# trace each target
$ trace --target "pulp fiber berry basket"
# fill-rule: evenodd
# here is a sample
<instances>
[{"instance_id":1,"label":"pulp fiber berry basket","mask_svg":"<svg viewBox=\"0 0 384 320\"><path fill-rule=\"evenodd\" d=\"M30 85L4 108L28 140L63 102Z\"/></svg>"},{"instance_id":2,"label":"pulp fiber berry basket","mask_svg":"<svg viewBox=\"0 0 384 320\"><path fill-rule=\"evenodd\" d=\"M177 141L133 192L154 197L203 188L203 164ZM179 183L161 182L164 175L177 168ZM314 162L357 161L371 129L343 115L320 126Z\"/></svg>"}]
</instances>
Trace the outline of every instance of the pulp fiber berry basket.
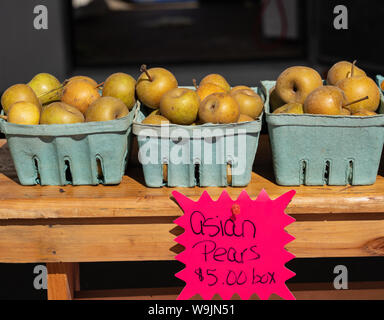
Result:
<instances>
[{"instance_id":1,"label":"pulp fiber berry basket","mask_svg":"<svg viewBox=\"0 0 384 320\"><path fill-rule=\"evenodd\" d=\"M370 185L375 183L381 158L384 140L384 109L383 96L378 111L379 115L366 117L350 116L335 116L300 114L270 114L269 97L269 91L275 85L275 81L262 81L262 86L266 99L265 107L267 123L272 151L275 176L277 184L285 186L292 186L305 185L312 186L335 185Z\"/></svg>"},{"instance_id":2,"label":"pulp fiber berry basket","mask_svg":"<svg viewBox=\"0 0 384 320\"><path fill-rule=\"evenodd\" d=\"M96 185L101 184L110 185L119 184L125 171L130 146L132 123L137 105L126 117L110 121L67 124L43 125L21 125L10 123L0 118L0 129L5 135L20 183L24 185L69 185Z\"/></svg>"},{"instance_id":3,"label":"pulp fiber berry basket","mask_svg":"<svg viewBox=\"0 0 384 320\"><path fill-rule=\"evenodd\" d=\"M171 187L218 186L222 187L230 185L239 187L248 185L251 179L252 167L256 154L261 127L261 121L262 115L255 121L231 124L207 124L192 126L185 126L173 124L167 125L145 125L140 122L146 117L143 111L139 110L133 124L133 133L137 135L139 148L139 160L142 165L146 185L150 187L158 187L167 186ZM259 93L259 89L253 87L252 89Z\"/></svg>"},{"instance_id":4,"label":"pulp fiber berry basket","mask_svg":"<svg viewBox=\"0 0 384 320\"><path fill-rule=\"evenodd\" d=\"M376 82L379 87L382 93L383 90L381 90L381 85L384 80L384 76L380 75L377 75L376 78Z\"/></svg>"}]
</instances>

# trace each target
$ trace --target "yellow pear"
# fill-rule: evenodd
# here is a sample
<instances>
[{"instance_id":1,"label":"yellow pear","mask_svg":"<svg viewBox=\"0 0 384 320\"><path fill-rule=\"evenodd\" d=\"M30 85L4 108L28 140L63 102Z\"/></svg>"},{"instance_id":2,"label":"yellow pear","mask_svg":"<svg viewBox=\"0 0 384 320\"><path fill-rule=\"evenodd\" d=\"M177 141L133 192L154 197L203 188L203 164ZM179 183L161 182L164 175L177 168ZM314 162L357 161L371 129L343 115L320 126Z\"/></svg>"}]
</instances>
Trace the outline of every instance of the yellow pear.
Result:
<instances>
[{"instance_id":1,"label":"yellow pear","mask_svg":"<svg viewBox=\"0 0 384 320\"><path fill-rule=\"evenodd\" d=\"M236 92L240 90L245 90L245 89L249 90L253 90L248 86L242 85L237 85L239 86L232 87L230 91L231 96L232 95Z\"/></svg>"},{"instance_id":2,"label":"yellow pear","mask_svg":"<svg viewBox=\"0 0 384 320\"><path fill-rule=\"evenodd\" d=\"M15 84L7 89L3 94L1 98L1 104L5 113L7 114L10 107L12 105L16 102L23 101L32 103L39 107L39 110L41 107L40 102L33 90L28 85L24 84Z\"/></svg>"},{"instance_id":3,"label":"yellow pear","mask_svg":"<svg viewBox=\"0 0 384 320\"><path fill-rule=\"evenodd\" d=\"M75 107L69 105L62 102L54 102L50 104L43 107L41 114L40 120L40 124L64 124L79 123L84 122L84 117L82 113Z\"/></svg>"},{"instance_id":4,"label":"yellow pear","mask_svg":"<svg viewBox=\"0 0 384 320\"><path fill-rule=\"evenodd\" d=\"M24 125L35 125L39 124L40 114L40 108L36 104L29 102L24 101L20 101L15 103L9 108L7 121L11 123L19 124Z\"/></svg>"},{"instance_id":5,"label":"yellow pear","mask_svg":"<svg viewBox=\"0 0 384 320\"><path fill-rule=\"evenodd\" d=\"M264 105L264 103L262 99L256 92L251 89L246 89L240 90L240 89L232 93L231 92L232 97L236 100L239 106L240 114L244 114L249 116L255 119L261 115Z\"/></svg>"},{"instance_id":6,"label":"yellow pear","mask_svg":"<svg viewBox=\"0 0 384 320\"><path fill-rule=\"evenodd\" d=\"M350 109L349 111L348 109L343 107L341 111L340 115L348 115L346 116L351 115Z\"/></svg>"},{"instance_id":7,"label":"yellow pear","mask_svg":"<svg viewBox=\"0 0 384 320\"><path fill-rule=\"evenodd\" d=\"M327 75L327 84L330 85L337 85L338 82L348 77L353 76L365 76L366 74L364 71L359 68L353 63L346 61L340 61L332 66Z\"/></svg>"},{"instance_id":8,"label":"yellow pear","mask_svg":"<svg viewBox=\"0 0 384 320\"><path fill-rule=\"evenodd\" d=\"M61 101L77 108L84 114L85 114L89 105L95 101L100 98L100 95L97 88L87 80L73 80L65 86L62 94Z\"/></svg>"},{"instance_id":9,"label":"yellow pear","mask_svg":"<svg viewBox=\"0 0 384 320\"><path fill-rule=\"evenodd\" d=\"M170 123L168 119L163 116L159 115L151 115L147 117L142 121L142 124L157 125L169 124Z\"/></svg>"},{"instance_id":10,"label":"yellow pear","mask_svg":"<svg viewBox=\"0 0 384 320\"><path fill-rule=\"evenodd\" d=\"M40 73L36 75L32 78L32 80L27 84L32 88L36 95L40 99L41 104L45 104L54 101L60 100L61 93L62 89L62 86L58 79L52 75L48 73Z\"/></svg>"},{"instance_id":11,"label":"yellow pear","mask_svg":"<svg viewBox=\"0 0 384 320\"><path fill-rule=\"evenodd\" d=\"M276 92L281 99L286 103L295 102L303 104L308 95L313 91L319 87L323 85L322 79L319 73L315 70L311 68L303 66L297 66L288 68L281 73L278 78L276 82Z\"/></svg>"},{"instance_id":12,"label":"yellow pear","mask_svg":"<svg viewBox=\"0 0 384 320\"><path fill-rule=\"evenodd\" d=\"M215 93L210 95L203 100L200 105L198 114L199 120L205 123L214 123L219 124L232 123L236 123L240 115L239 105L235 99L228 93Z\"/></svg>"},{"instance_id":13,"label":"yellow pear","mask_svg":"<svg viewBox=\"0 0 384 320\"><path fill-rule=\"evenodd\" d=\"M337 87L326 85L318 88L311 93L307 98L304 103L304 112L312 114L333 115L340 115L345 101L345 97L343 91Z\"/></svg>"},{"instance_id":14,"label":"yellow pear","mask_svg":"<svg viewBox=\"0 0 384 320\"><path fill-rule=\"evenodd\" d=\"M115 73L109 76L104 83L102 95L105 96L109 96L114 97L120 99L127 107L130 111L136 103L135 95L135 91L136 81L133 77L128 74L123 73L119 72L120 73Z\"/></svg>"},{"instance_id":15,"label":"yellow pear","mask_svg":"<svg viewBox=\"0 0 384 320\"><path fill-rule=\"evenodd\" d=\"M162 97L160 103L160 111L161 115L165 117L173 123L183 125L190 125L196 120L199 108L200 103L200 99L198 95L194 90L185 88L175 88L165 93Z\"/></svg>"},{"instance_id":16,"label":"yellow pear","mask_svg":"<svg viewBox=\"0 0 384 320\"><path fill-rule=\"evenodd\" d=\"M178 83L174 75L169 71L163 68L155 68L147 69L145 65L141 66L142 73L137 80L136 87L136 93L139 100L146 106L150 108L155 109L159 108L161 99L164 94L170 90L178 87Z\"/></svg>"},{"instance_id":17,"label":"yellow pear","mask_svg":"<svg viewBox=\"0 0 384 320\"><path fill-rule=\"evenodd\" d=\"M77 75L78 76L74 76L67 80L65 83L67 86L70 82L74 81L79 80L85 80L92 84L95 88L98 85L96 81L93 79L87 76Z\"/></svg>"},{"instance_id":18,"label":"yellow pear","mask_svg":"<svg viewBox=\"0 0 384 320\"><path fill-rule=\"evenodd\" d=\"M107 121L121 118L127 116L129 113L127 106L119 99L112 97L102 97L92 103L88 108L85 114L85 118L87 122L96 121Z\"/></svg>"},{"instance_id":19,"label":"yellow pear","mask_svg":"<svg viewBox=\"0 0 384 320\"><path fill-rule=\"evenodd\" d=\"M374 116L379 115L375 112L366 110L361 110L357 112L352 114L354 116Z\"/></svg>"},{"instance_id":20,"label":"yellow pear","mask_svg":"<svg viewBox=\"0 0 384 320\"><path fill-rule=\"evenodd\" d=\"M248 115L242 114L241 113L237 122L239 123L242 122L246 122L255 121L255 119L254 119Z\"/></svg>"},{"instance_id":21,"label":"yellow pear","mask_svg":"<svg viewBox=\"0 0 384 320\"><path fill-rule=\"evenodd\" d=\"M200 81L199 87L207 83L210 83L222 88L226 91L224 92L229 92L231 89L231 87L223 76L219 74L210 74L206 76Z\"/></svg>"},{"instance_id":22,"label":"yellow pear","mask_svg":"<svg viewBox=\"0 0 384 320\"><path fill-rule=\"evenodd\" d=\"M274 111L273 114L303 114L303 106L302 104L293 102L294 103L289 103L282 106Z\"/></svg>"},{"instance_id":23,"label":"yellow pear","mask_svg":"<svg viewBox=\"0 0 384 320\"><path fill-rule=\"evenodd\" d=\"M346 99L349 104L348 106L344 105L344 107L350 110L352 114L362 110L375 111L378 109L380 102L380 90L374 81L370 78L366 76L356 76L348 78L342 80L337 83L337 87L341 89L345 93ZM369 98L362 100L361 99L365 97ZM355 103L351 103L355 101L359 101Z\"/></svg>"},{"instance_id":24,"label":"yellow pear","mask_svg":"<svg viewBox=\"0 0 384 320\"><path fill-rule=\"evenodd\" d=\"M208 96L211 94L221 92L225 92L227 91L223 88L214 84L210 83L206 83L204 84L199 86L196 90L197 93L201 101L202 101Z\"/></svg>"}]
</instances>

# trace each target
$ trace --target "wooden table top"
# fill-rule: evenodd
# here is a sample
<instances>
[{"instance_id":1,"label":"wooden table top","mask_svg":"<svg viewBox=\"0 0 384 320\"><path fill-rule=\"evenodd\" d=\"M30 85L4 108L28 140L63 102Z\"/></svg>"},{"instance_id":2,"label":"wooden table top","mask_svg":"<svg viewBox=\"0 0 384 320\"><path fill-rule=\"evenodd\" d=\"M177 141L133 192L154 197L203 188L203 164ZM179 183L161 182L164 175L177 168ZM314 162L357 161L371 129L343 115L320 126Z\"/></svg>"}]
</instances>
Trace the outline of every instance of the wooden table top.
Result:
<instances>
[{"instance_id":1,"label":"wooden table top","mask_svg":"<svg viewBox=\"0 0 384 320\"><path fill-rule=\"evenodd\" d=\"M21 186L18 181L6 141L0 139L0 219L32 219L63 218L85 218L160 217L170 217L182 215L181 210L173 199L171 193L175 188L147 188L144 183L141 167L133 160L127 175L123 177L122 184L114 186ZM273 200L286 192L293 189L297 192L286 212L290 214L322 214L363 213L368 214L384 212L384 171L381 167L376 184L371 186L315 187L282 187L275 184L271 162L271 155L267 136L262 136L260 141L251 182L246 188L226 188L233 200L245 189L254 200L261 190L265 189ZM224 189L215 187L203 188L177 188L181 192L195 200L199 198L204 190L208 191L213 199L217 199Z\"/></svg>"}]
</instances>

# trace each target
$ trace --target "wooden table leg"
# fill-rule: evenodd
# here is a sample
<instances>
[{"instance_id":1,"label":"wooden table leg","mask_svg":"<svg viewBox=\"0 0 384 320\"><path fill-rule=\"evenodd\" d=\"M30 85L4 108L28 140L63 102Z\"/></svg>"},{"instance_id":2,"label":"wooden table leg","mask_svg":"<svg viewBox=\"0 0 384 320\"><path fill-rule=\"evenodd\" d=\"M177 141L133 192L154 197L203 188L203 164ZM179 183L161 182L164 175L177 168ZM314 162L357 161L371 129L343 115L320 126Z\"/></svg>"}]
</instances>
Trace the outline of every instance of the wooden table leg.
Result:
<instances>
[{"instance_id":1,"label":"wooden table leg","mask_svg":"<svg viewBox=\"0 0 384 320\"><path fill-rule=\"evenodd\" d=\"M48 279L48 300L70 300L74 299L74 292L80 290L79 275L79 263L47 263Z\"/></svg>"}]
</instances>

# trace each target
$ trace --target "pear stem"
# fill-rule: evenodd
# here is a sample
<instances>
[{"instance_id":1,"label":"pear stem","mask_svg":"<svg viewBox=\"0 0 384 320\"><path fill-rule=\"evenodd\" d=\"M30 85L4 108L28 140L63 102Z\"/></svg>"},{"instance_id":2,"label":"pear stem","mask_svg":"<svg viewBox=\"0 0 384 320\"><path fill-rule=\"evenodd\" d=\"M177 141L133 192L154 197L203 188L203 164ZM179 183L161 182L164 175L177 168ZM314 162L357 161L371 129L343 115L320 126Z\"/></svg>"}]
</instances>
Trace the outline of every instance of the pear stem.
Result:
<instances>
[{"instance_id":1,"label":"pear stem","mask_svg":"<svg viewBox=\"0 0 384 320\"><path fill-rule=\"evenodd\" d=\"M366 96L366 97L359 99L355 101L349 103L343 106L344 107L346 107L359 102L369 99L369 96Z\"/></svg>"},{"instance_id":2,"label":"pear stem","mask_svg":"<svg viewBox=\"0 0 384 320\"><path fill-rule=\"evenodd\" d=\"M70 81L67 78L60 86L38 96L38 98L44 97L46 95L52 93L61 89ZM99 84L94 88L99 88L99 87L104 85L104 82L103 82Z\"/></svg>"},{"instance_id":3,"label":"pear stem","mask_svg":"<svg viewBox=\"0 0 384 320\"><path fill-rule=\"evenodd\" d=\"M198 89L198 88L197 84L196 79L192 79L193 84L196 90Z\"/></svg>"},{"instance_id":4,"label":"pear stem","mask_svg":"<svg viewBox=\"0 0 384 320\"><path fill-rule=\"evenodd\" d=\"M350 77L353 77L354 76L355 66L356 62L357 64L357 60L354 60L351 67L351 72Z\"/></svg>"},{"instance_id":5,"label":"pear stem","mask_svg":"<svg viewBox=\"0 0 384 320\"><path fill-rule=\"evenodd\" d=\"M8 118L8 117L4 115L0 115L0 119L2 119L7 120Z\"/></svg>"},{"instance_id":6,"label":"pear stem","mask_svg":"<svg viewBox=\"0 0 384 320\"><path fill-rule=\"evenodd\" d=\"M144 63L140 68L140 71L145 73L147 76L149 80L150 81L152 82L153 80L149 73L147 69L147 67Z\"/></svg>"},{"instance_id":7,"label":"pear stem","mask_svg":"<svg viewBox=\"0 0 384 320\"><path fill-rule=\"evenodd\" d=\"M52 93L61 89L65 86L64 85L63 83L62 85L47 92L42 94L43 95L39 95L38 98L44 97L46 95Z\"/></svg>"}]
</instances>

